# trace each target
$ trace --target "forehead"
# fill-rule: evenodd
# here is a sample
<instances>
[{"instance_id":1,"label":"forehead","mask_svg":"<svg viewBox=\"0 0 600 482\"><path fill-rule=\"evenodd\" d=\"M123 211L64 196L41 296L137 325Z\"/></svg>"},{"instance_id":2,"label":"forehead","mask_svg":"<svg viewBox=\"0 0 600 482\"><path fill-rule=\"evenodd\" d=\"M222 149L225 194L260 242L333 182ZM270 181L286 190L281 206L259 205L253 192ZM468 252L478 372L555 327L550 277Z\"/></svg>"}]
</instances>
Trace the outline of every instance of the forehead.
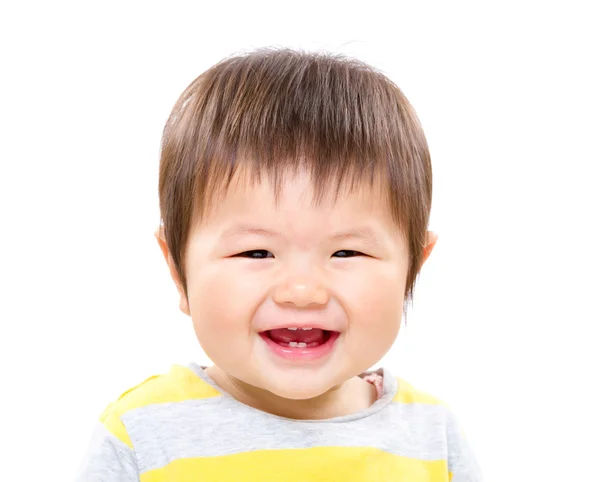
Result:
<instances>
[{"instance_id":1,"label":"forehead","mask_svg":"<svg viewBox=\"0 0 600 482\"><path fill-rule=\"evenodd\" d=\"M324 215L334 213L353 212L357 215L369 213L380 216L391 216L386 187L380 180L355 182L346 179L336 182L332 179L318 184L308 171L304 170L280 172L276 178L268 176L257 177L245 170L237 170L227 187L213 193L210 204L205 211L205 221L230 215L263 215L268 212L298 216L301 211L315 215Z\"/></svg>"},{"instance_id":2,"label":"forehead","mask_svg":"<svg viewBox=\"0 0 600 482\"><path fill-rule=\"evenodd\" d=\"M307 172L296 172L278 178L278 183L266 176L260 180L250 180L242 175L233 178L227 189L214 198L203 218L193 226L189 242L193 238L199 245L204 242L219 245L226 242L234 242L245 236L264 236L287 240L302 249L307 249L327 240L359 239L385 250L401 249L405 244L405 235L394 221L385 195L386 191L380 183L360 183L353 186L342 185L336 195L337 187L334 183L319 199L315 190L315 182Z\"/></svg>"},{"instance_id":3,"label":"forehead","mask_svg":"<svg viewBox=\"0 0 600 482\"><path fill-rule=\"evenodd\" d=\"M234 176L228 187L215 197L201 219L196 218L187 240L190 256L195 256L201 247L209 249L201 252L211 252L251 239L266 238L282 241L301 250L309 250L324 243L339 243L353 240L366 249L383 256L399 256L402 260L406 255L407 239L403 229L395 222L386 195L387 191L378 181L372 184L368 182L341 186L336 196L337 185L333 184L319 199L316 195L314 181L307 172L296 172L277 179L278 184L267 176L260 180ZM277 186L280 192L277 197Z\"/></svg>"}]
</instances>

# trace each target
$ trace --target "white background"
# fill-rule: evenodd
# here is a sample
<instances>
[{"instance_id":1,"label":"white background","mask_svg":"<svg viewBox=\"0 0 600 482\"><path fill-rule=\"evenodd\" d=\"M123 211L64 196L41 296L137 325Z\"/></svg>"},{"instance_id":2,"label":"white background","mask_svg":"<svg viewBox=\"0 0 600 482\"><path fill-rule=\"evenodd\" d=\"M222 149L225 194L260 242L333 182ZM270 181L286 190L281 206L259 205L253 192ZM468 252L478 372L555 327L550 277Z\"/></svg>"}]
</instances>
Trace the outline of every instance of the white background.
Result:
<instances>
[{"instance_id":1,"label":"white background","mask_svg":"<svg viewBox=\"0 0 600 482\"><path fill-rule=\"evenodd\" d=\"M431 226L441 237L418 282L414 306L395 346L382 362L417 387L445 400L454 408L479 459L487 481L528 481L599 480L600 428L598 271L599 267L599 53L598 16L591 2L305 2L223 2L3 2L0 13L0 107L1 285L0 298L2 390L2 480L72 480L96 419L110 401L148 376L168 370L172 363L205 362L187 318L178 311L176 291L153 235L159 219L157 187L160 136L165 121L178 95L197 75L230 53L265 46L284 46L347 53L382 69L402 88L418 112L430 144L434 171L434 194Z\"/></svg>"}]
</instances>

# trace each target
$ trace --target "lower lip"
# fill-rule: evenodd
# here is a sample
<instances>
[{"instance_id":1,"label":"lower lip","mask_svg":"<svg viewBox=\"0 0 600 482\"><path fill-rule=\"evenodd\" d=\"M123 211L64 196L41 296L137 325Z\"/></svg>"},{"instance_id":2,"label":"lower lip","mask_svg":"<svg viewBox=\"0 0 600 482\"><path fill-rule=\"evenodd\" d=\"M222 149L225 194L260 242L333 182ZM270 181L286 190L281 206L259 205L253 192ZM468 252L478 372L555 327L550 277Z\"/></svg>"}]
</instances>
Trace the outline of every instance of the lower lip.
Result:
<instances>
[{"instance_id":1,"label":"lower lip","mask_svg":"<svg viewBox=\"0 0 600 482\"><path fill-rule=\"evenodd\" d=\"M265 333L260 333L261 338L265 341L268 347L277 355L287 360L302 361L311 361L320 359L328 355L333 349L335 343L339 336L340 332L332 332L327 341L321 345L311 348L303 348L283 346L275 342Z\"/></svg>"}]
</instances>

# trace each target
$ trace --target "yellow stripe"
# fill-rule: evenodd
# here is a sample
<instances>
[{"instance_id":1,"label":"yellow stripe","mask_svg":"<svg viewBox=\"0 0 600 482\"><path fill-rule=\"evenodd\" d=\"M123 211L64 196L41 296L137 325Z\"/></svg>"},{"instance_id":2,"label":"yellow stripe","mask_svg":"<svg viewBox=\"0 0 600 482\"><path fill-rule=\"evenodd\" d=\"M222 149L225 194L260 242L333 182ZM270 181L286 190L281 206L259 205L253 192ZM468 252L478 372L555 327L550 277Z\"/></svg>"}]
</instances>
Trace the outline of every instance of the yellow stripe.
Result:
<instances>
[{"instance_id":1,"label":"yellow stripe","mask_svg":"<svg viewBox=\"0 0 600 482\"><path fill-rule=\"evenodd\" d=\"M168 374L153 376L120 395L117 401L109 405L99 419L109 431L123 442L132 447L131 442L124 426L120 419L123 414L131 410L155 404L179 402L187 400L212 398L221 395L218 391L198 377L190 368L174 365Z\"/></svg>"},{"instance_id":2,"label":"yellow stripe","mask_svg":"<svg viewBox=\"0 0 600 482\"><path fill-rule=\"evenodd\" d=\"M110 404L100 417L100 421L102 422L106 429L114 435L120 440L131 448L133 448L132 443L122 422L114 409L114 404Z\"/></svg>"},{"instance_id":3,"label":"yellow stripe","mask_svg":"<svg viewBox=\"0 0 600 482\"><path fill-rule=\"evenodd\" d=\"M131 410L155 404L166 403L172 403L195 399L205 399L222 395L216 389L209 385L201 379L193 371L186 367L174 365L168 374L151 377L139 385L129 390L120 396L118 402L121 413Z\"/></svg>"},{"instance_id":4,"label":"yellow stripe","mask_svg":"<svg viewBox=\"0 0 600 482\"><path fill-rule=\"evenodd\" d=\"M395 402L410 404L411 403L431 404L438 405L443 405L447 406L447 404L439 399L425 392L417 390L410 384L401 378L397 378L398 382L398 389L392 401Z\"/></svg>"},{"instance_id":5,"label":"yellow stripe","mask_svg":"<svg viewBox=\"0 0 600 482\"><path fill-rule=\"evenodd\" d=\"M164 482L174 480L181 482L195 482L200 480L258 482L331 482L335 481L354 482L374 481L379 482L393 481L428 482L447 482L449 478L446 460L426 461L394 455L374 448L319 447L306 449L269 450L257 451L217 457L204 457L180 459L174 461L162 468L145 472L140 478L140 482Z\"/></svg>"}]
</instances>

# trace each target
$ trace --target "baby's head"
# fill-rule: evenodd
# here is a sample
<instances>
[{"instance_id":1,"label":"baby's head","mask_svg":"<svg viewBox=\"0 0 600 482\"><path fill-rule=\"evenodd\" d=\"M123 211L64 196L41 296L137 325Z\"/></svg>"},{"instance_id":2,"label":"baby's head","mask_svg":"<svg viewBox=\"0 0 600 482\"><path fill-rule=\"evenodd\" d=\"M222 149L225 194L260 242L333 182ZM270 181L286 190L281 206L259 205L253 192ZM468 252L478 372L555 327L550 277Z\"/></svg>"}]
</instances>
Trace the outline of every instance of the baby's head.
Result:
<instances>
[{"instance_id":1,"label":"baby's head","mask_svg":"<svg viewBox=\"0 0 600 482\"><path fill-rule=\"evenodd\" d=\"M255 387L286 399L303 400L318 397L378 363L395 341L421 266L435 244L435 235L427 231L432 195L431 163L426 140L414 111L397 86L377 70L361 62L341 56L280 49L263 49L222 61L198 77L181 95L165 127L161 154L159 189L162 225L156 234L180 294L180 309L191 317L197 337L206 354L223 373L247 387Z\"/></svg>"}]
</instances>

